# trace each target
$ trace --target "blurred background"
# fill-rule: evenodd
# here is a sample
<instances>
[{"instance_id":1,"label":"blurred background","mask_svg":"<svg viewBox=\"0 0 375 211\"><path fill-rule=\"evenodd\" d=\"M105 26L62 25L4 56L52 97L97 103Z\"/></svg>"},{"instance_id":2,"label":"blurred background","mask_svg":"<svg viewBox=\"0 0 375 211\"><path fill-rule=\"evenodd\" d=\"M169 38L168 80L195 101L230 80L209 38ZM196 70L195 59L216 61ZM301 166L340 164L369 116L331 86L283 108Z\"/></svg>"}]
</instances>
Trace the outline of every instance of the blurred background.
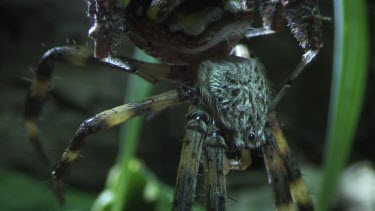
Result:
<instances>
[{"instance_id":1,"label":"blurred background","mask_svg":"<svg viewBox=\"0 0 375 211\"><path fill-rule=\"evenodd\" d=\"M42 165L37 159L27 139L22 120L25 97L32 73L43 53L52 47L72 44L92 46L92 41L86 36L90 23L86 16L86 6L85 1L68 0L64 1L42 0L29 1L25 0L14 0L0 3L0 101L0 210L27 210L31 209L54 210L90 210L108 181L107 176L111 168L115 163L122 137L118 127L88 138L82 152L82 157L74 165L65 181L67 185L67 205L60 207L50 188L50 169ZM75 131L82 121L101 111L123 104L126 93L133 92L126 89L129 79L127 75L108 69L91 66L84 68L60 64L56 66L52 84L53 92L43 111L40 121L40 136L49 157L53 163L57 162ZM312 196L316 197L319 185L329 103L333 48L333 22L324 25L324 46L316 59L295 82L277 108L277 114L288 142L301 166L305 179L310 187ZM176 176L182 137L184 132L186 105L167 110L145 118L138 141L135 165L142 168L151 175L152 180L163 185L173 187ZM375 160L375 145L373 132L375 128L375 94L374 90L375 70L374 42L370 38L371 44L370 62L363 110L348 166L354 165L349 172L358 172L344 183L357 184L355 178L362 178L362 173L375 180L372 166ZM285 25L279 34L252 39L245 42L256 56L265 64L268 76L273 88L277 89L299 62L303 52ZM267 178L260 151L255 150L253 154L253 164L247 172L232 172L227 176L228 180L229 210L247 210L255 206L254 210L272 210L272 192L267 183ZM320 0L321 15L332 17L333 13L332 1ZM375 15L375 1L368 1L368 7L371 35L373 35ZM117 54L130 55L133 49L124 35ZM168 84L160 83L152 86L152 95L172 88ZM126 209L141 210L130 206L144 203L144 198L130 197L133 201L129 202ZM341 190L338 195L337 210L344 210L339 199Z\"/></svg>"}]
</instances>

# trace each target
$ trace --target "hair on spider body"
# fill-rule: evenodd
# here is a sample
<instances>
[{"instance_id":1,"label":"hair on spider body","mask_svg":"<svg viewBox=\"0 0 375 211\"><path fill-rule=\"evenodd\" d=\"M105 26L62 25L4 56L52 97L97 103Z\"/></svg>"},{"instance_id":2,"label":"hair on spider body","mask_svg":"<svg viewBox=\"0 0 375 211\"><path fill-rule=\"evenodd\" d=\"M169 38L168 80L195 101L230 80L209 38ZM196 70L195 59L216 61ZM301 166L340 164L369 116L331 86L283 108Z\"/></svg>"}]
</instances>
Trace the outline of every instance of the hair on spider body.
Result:
<instances>
[{"instance_id":1,"label":"hair on spider body","mask_svg":"<svg viewBox=\"0 0 375 211\"><path fill-rule=\"evenodd\" d=\"M234 140L228 145L231 150L240 150L245 148L252 149L260 146L265 141L264 130L264 126L267 118L269 97L269 91L264 73L264 68L258 59L251 58L247 59L236 57L231 57L224 60L210 60L202 62L199 67L198 76L198 89L200 92L203 106L209 110L215 118L218 123L226 132L226 140Z\"/></svg>"}]
</instances>

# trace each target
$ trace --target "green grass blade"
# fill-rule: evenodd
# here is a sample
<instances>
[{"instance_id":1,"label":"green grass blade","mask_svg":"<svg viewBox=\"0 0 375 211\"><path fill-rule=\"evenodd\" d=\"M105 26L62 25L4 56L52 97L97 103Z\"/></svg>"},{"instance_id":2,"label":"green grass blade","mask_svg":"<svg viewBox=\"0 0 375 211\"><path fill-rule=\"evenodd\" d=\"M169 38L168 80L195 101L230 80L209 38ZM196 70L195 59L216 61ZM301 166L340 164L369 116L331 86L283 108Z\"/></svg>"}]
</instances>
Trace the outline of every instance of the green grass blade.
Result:
<instances>
[{"instance_id":1,"label":"green grass blade","mask_svg":"<svg viewBox=\"0 0 375 211\"><path fill-rule=\"evenodd\" d=\"M368 61L368 32L367 9L365 0L335 0L335 38L334 61L332 84L330 110L328 122L327 143L325 153L325 163L323 180L318 200L317 207L319 211L326 211L330 208L336 188L339 177L347 161L353 141L360 115L362 106L367 73Z\"/></svg>"},{"instance_id":2,"label":"green grass blade","mask_svg":"<svg viewBox=\"0 0 375 211\"><path fill-rule=\"evenodd\" d=\"M136 118L129 120L126 124L122 126L120 134L120 150L117 163L120 169L120 174L118 178L117 183L114 187L114 201L112 206L114 211L121 211L126 203L125 199L127 198L128 190L130 179L128 175L130 175L129 168L129 163L134 157L136 150L141 130L143 119L142 117L136 117ZM152 88L151 84L138 77L130 76L128 80L128 84L126 89L125 98L125 103L134 102L145 98L150 95ZM135 59L145 60L146 55L142 54L140 50L135 50L134 55L133 55ZM146 60L149 62L155 62L154 58L147 58Z\"/></svg>"}]
</instances>

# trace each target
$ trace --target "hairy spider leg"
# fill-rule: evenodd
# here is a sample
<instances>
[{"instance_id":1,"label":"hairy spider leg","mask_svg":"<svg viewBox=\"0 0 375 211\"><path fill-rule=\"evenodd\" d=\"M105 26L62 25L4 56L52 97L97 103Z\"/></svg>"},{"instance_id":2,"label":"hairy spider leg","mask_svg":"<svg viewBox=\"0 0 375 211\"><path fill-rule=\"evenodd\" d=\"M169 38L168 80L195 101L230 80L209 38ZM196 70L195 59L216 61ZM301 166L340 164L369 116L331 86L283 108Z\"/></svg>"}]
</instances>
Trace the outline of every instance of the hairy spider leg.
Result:
<instances>
[{"instance_id":1,"label":"hairy spider leg","mask_svg":"<svg viewBox=\"0 0 375 211\"><path fill-rule=\"evenodd\" d=\"M274 114L270 114L270 118L271 124L269 129L272 131L273 137L270 138L270 142L275 146L283 160L284 167L286 171L289 183L289 188L292 195L293 199L300 211L310 211L314 210L314 206L307 187L304 181L300 170L298 164L293 155L288 145L280 127Z\"/></svg>"},{"instance_id":2,"label":"hairy spider leg","mask_svg":"<svg viewBox=\"0 0 375 211\"><path fill-rule=\"evenodd\" d=\"M25 125L29 139L38 156L43 163L48 164L48 159L39 140L38 133L37 120L41 112L44 103L49 93L50 80L53 73L55 62L62 62L82 66L92 64L110 67L113 69L128 73L136 74L148 81L152 82L156 82L160 80L168 80L176 83L183 74L178 72L184 69L184 67L170 67L164 64L157 64L141 62L124 57L119 58L108 57L102 60L95 58L92 51L85 47L77 46L64 46L62 47L56 47L51 49L44 54L39 63L37 68L34 72L34 78L31 86L27 94L24 113ZM139 70L136 68L142 68Z\"/></svg>"},{"instance_id":3,"label":"hairy spider leg","mask_svg":"<svg viewBox=\"0 0 375 211\"><path fill-rule=\"evenodd\" d=\"M213 132L212 136L207 139L207 145L204 146L203 155L204 180L204 184L207 202L206 206L208 210L222 210L222 211L226 210L227 194L226 182L225 173L226 175L225 166L226 159L225 152L225 143L224 139L220 136Z\"/></svg>"},{"instance_id":4,"label":"hairy spider leg","mask_svg":"<svg viewBox=\"0 0 375 211\"><path fill-rule=\"evenodd\" d=\"M180 160L177 175L174 194L172 202L173 206L172 210L177 211L185 211L191 210L194 202L196 186L198 174L199 167L201 159L202 151L203 144L206 138L206 133L208 125L208 114L202 109L196 106L191 105L188 111L187 120L186 133L183 142Z\"/></svg>"},{"instance_id":5,"label":"hairy spider leg","mask_svg":"<svg viewBox=\"0 0 375 211\"><path fill-rule=\"evenodd\" d=\"M276 210L281 211L290 211L294 210L293 204L293 200L289 188L289 183L287 175L282 158L278 151L278 149L272 134L268 134L269 131L267 131L267 140L262 147L263 154L264 160L268 175L269 182L272 186L274 197L275 202Z\"/></svg>"},{"instance_id":6,"label":"hairy spider leg","mask_svg":"<svg viewBox=\"0 0 375 211\"><path fill-rule=\"evenodd\" d=\"M106 130L126 121L135 116L155 111L160 111L164 109L181 103L189 99L189 97L185 91L186 90L177 89L179 90L174 90L150 97L142 101L127 104L104 111L84 121L80 126L71 140L69 145L63 154L61 159L52 172L53 186L56 194L60 202L64 203L63 185L62 180L67 170L78 157L82 146L86 137L93 134Z\"/></svg>"}]
</instances>

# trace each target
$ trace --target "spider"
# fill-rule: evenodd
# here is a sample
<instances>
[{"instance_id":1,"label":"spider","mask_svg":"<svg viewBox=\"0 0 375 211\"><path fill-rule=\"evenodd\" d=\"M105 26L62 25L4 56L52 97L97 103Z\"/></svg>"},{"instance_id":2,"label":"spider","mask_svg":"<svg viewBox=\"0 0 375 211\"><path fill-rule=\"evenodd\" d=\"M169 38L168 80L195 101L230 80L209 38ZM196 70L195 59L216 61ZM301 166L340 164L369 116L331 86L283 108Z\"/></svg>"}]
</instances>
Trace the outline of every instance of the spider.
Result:
<instances>
[{"instance_id":1,"label":"spider","mask_svg":"<svg viewBox=\"0 0 375 211\"><path fill-rule=\"evenodd\" d=\"M54 63L58 61L79 65L94 64L108 66L116 70L138 75L150 82L166 81L179 85L176 89L151 97L139 102L127 104L104 111L84 121L79 127L52 173L53 187L60 201L64 201L62 179L69 167L78 157L82 146L86 137L118 125L137 115L158 111L186 102L191 104L186 117L187 121L186 134L184 138L172 206L172 210L191 210L193 205L199 165L203 165L208 210L226 210L226 197L225 174L230 170L245 170L250 164L249 153L256 148L261 148L278 210L293 210L293 200L300 210L313 210L313 205L297 164L290 151L274 114L275 107L295 78L316 55L322 46L321 35L321 20L317 0L221 0L188 1L178 0L94 0L87 0L89 17L94 21L88 35L95 41L94 53L82 47L76 46L55 47L44 54L35 72L35 78L27 95L25 110L25 124L30 140L42 161L48 162L38 138L38 128L36 122L48 93L50 79L52 75ZM270 89L264 73L264 67L258 59L250 58L247 48L237 44L241 39L272 34L279 30L284 16L292 33L305 51L301 61L275 96L271 97ZM159 64L151 64L116 55L114 51L120 33L125 33L139 47L165 63ZM262 21L262 26L257 28L251 26L258 10Z\"/></svg>"}]
</instances>

